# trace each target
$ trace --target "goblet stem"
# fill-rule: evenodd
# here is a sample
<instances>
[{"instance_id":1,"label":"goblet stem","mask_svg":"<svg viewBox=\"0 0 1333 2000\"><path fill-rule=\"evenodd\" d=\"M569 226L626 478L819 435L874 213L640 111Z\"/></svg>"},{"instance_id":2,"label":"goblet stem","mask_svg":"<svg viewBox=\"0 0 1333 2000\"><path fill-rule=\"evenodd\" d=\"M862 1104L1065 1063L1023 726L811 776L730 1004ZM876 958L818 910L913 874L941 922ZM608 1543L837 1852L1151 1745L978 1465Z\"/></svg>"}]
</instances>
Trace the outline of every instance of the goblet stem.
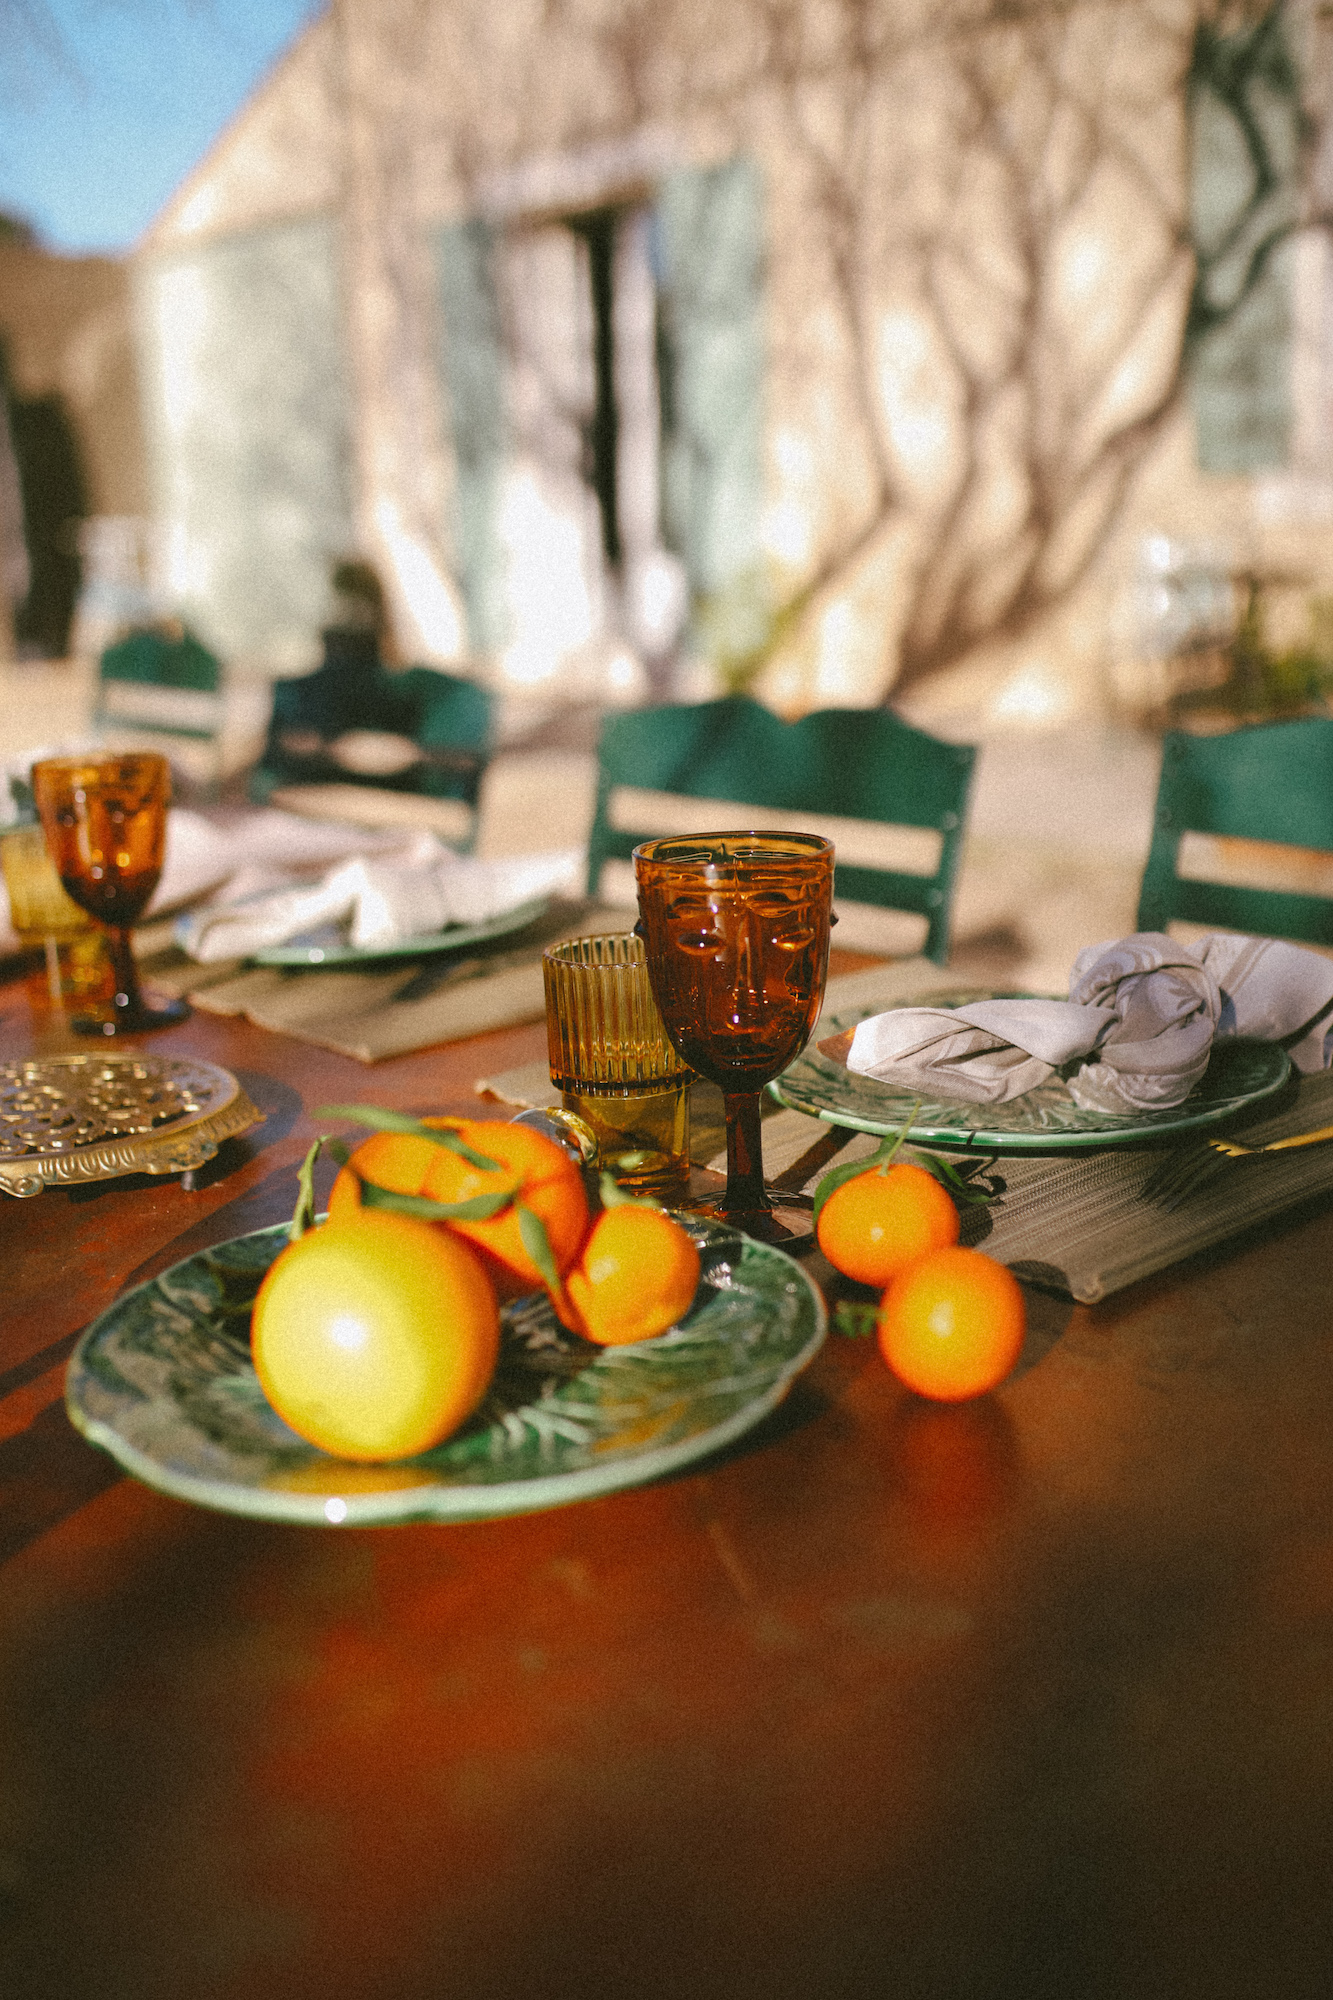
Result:
<instances>
[{"instance_id":1,"label":"goblet stem","mask_svg":"<svg viewBox=\"0 0 1333 2000\"><path fill-rule=\"evenodd\" d=\"M724 1093L727 1146L727 1179L722 1204L723 1212L740 1223L747 1218L770 1211L773 1205L764 1189L762 1166L762 1142L759 1092Z\"/></svg>"},{"instance_id":2,"label":"goblet stem","mask_svg":"<svg viewBox=\"0 0 1333 2000\"><path fill-rule=\"evenodd\" d=\"M132 949L130 928L107 925L106 929L113 966L116 987L111 1018L77 1020L72 1024L78 1032L106 1036L136 1032L147 1032L177 1023L187 1017L190 1007L182 1000L173 1000L156 1007L147 1005L142 995Z\"/></svg>"},{"instance_id":3,"label":"goblet stem","mask_svg":"<svg viewBox=\"0 0 1333 2000\"><path fill-rule=\"evenodd\" d=\"M142 1011L142 1001L131 943L131 933L128 928L108 926L108 937L115 978L114 1003L119 1021L122 1017L126 1020Z\"/></svg>"}]
</instances>

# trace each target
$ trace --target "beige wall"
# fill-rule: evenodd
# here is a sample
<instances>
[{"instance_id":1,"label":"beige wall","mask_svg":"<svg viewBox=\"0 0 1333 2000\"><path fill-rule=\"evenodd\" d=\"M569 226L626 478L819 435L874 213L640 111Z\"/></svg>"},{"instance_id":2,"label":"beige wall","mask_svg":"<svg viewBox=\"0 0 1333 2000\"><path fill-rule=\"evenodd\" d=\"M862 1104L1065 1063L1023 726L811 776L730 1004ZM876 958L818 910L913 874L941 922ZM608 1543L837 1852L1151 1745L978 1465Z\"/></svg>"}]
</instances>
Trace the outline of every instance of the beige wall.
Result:
<instances>
[{"instance_id":1,"label":"beige wall","mask_svg":"<svg viewBox=\"0 0 1333 2000\"><path fill-rule=\"evenodd\" d=\"M332 212L341 204L344 164L338 116L341 85L334 17L325 14L298 38L155 220L139 247L146 253L177 250L216 234L228 234L298 217Z\"/></svg>"},{"instance_id":2,"label":"beige wall","mask_svg":"<svg viewBox=\"0 0 1333 2000\"><path fill-rule=\"evenodd\" d=\"M123 263L107 258L57 256L35 247L0 242L0 322L17 391L26 398L59 393L69 410L83 455L93 513L136 516L148 502L127 269Z\"/></svg>"},{"instance_id":3,"label":"beige wall","mask_svg":"<svg viewBox=\"0 0 1333 2000\"><path fill-rule=\"evenodd\" d=\"M911 713L960 730L1092 715L1105 707L1128 577L1143 533L1226 538L1242 558L1329 569L1328 534L1318 521L1276 524L1257 503L1255 482L1199 476L1186 412L1165 400L1190 268L1179 246L1186 201L1186 137L1179 81L1197 11L1190 0L1096 0L977 43L956 31L970 10L905 4L866 10L826 0L787 10L736 0L336 0L180 193L147 240L149 251L303 212L341 213L360 541L394 576L412 551L456 605L446 528L453 469L437 367L428 226L474 212L512 221L628 197L670 164L749 154L762 166L768 206L766 544L772 587L783 597L809 589L809 607L760 685L780 707L877 700L898 686ZM953 621L976 639L943 670L900 684L904 654L924 663L954 584ZM1139 419L1148 444L1123 497L1111 436ZM1031 554L1033 523L1047 538L1013 616L1006 593ZM863 17L882 39L867 55L847 33Z\"/></svg>"}]
</instances>

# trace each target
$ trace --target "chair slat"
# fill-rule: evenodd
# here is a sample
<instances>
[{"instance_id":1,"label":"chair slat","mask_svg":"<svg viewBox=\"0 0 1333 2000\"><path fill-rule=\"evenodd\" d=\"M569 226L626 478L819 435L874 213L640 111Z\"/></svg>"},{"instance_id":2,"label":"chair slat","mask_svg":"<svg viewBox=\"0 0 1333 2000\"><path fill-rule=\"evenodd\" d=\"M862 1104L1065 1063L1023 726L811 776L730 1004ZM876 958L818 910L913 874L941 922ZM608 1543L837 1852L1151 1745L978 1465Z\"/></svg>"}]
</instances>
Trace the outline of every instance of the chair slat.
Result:
<instances>
[{"instance_id":1,"label":"chair slat","mask_svg":"<svg viewBox=\"0 0 1333 2000\"><path fill-rule=\"evenodd\" d=\"M634 846L660 828L629 829L613 824L612 794L622 787L774 810L790 826L793 815L828 816L901 827L933 829L939 836L937 865L927 873L859 865L838 867L837 892L858 901L927 916L925 951L940 964L947 958L950 913L975 757L974 746L945 743L884 710L823 710L790 724L746 696L700 704L672 705L614 715L604 723L599 749L599 791L589 853L589 891L594 894L606 860L631 858Z\"/></svg>"},{"instance_id":2,"label":"chair slat","mask_svg":"<svg viewBox=\"0 0 1333 2000\"><path fill-rule=\"evenodd\" d=\"M1174 919L1319 944L1333 944L1333 901L1309 893L1186 879L1179 873L1181 842L1185 834L1203 834L1333 852L1333 719L1311 718L1285 723L1256 725L1209 738L1174 731L1165 736L1152 842L1142 882L1137 917L1139 929L1165 931Z\"/></svg>"}]
</instances>

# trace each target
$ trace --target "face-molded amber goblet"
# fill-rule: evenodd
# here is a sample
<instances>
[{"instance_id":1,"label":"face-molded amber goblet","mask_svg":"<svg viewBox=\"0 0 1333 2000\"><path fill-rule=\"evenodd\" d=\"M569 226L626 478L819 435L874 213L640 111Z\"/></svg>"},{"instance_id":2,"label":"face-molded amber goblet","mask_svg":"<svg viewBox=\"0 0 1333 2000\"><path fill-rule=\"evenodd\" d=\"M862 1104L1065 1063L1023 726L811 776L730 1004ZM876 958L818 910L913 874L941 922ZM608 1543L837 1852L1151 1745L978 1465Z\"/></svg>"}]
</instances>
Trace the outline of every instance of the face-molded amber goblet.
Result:
<instances>
[{"instance_id":1,"label":"face-molded amber goblet","mask_svg":"<svg viewBox=\"0 0 1333 2000\"><path fill-rule=\"evenodd\" d=\"M827 977L834 857L832 843L812 834L737 831L661 838L640 845L634 855L640 918L652 988L667 1032L682 1059L723 1091L727 1128L727 1186L715 1211L764 1241L789 1242L809 1235L809 1226L783 1221L763 1183L759 1107L762 1088L799 1056L814 1030Z\"/></svg>"},{"instance_id":2,"label":"face-molded amber goblet","mask_svg":"<svg viewBox=\"0 0 1333 2000\"><path fill-rule=\"evenodd\" d=\"M110 1019L73 1022L77 1030L102 1035L153 1030L184 1019L190 1009L182 1000L150 1007L141 994L129 935L157 886L164 856L170 775L166 758L153 753L131 752L117 755L43 759L32 767L33 791L51 855L64 888L73 901L107 929L117 983Z\"/></svg>"}]
</instances>

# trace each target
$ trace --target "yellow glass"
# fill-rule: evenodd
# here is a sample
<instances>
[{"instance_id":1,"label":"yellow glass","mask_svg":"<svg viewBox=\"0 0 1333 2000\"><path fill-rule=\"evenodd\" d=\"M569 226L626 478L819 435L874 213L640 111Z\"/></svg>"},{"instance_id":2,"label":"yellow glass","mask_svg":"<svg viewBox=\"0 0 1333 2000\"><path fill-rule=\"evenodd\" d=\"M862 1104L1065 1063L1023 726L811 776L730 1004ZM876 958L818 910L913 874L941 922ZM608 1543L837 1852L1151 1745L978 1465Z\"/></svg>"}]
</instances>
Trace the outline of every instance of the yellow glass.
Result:
<instances>
[{"instance_id":1,"label":"yellow glass","mask_svg":"<svg viewBox=\"0 0 1333 2000\"><path fill-rule=\"evenodd\" d=\"M548 947L543 958L550 1072L566 1110L582 1120L597 1141L598 1163L628 1190L678 1197L686 1190L689 1166L689 1070L676 1053L664 1029L649 983L643 942L627 933L588 936Z\"/></svg>"},{"instance_id":2,"label":"yellow glass","mask_svg":"<svg viewBox=\"0 0 1333 2000\"><path fill-rule=\"evenodd\" d=\"M109 1004L115 984L104 932L67 894L59 879L40 823L15 827L0 837L0 866L6 883L12 924L25 949L44 949L51 1000L58 1008L70 1001L83 1008Z\"/></svg>"},{"instance_id":3,"label":"yellow glass","mask_svg":"<svg viewBox=\"0 0 1333 2000\"><path fill-rule=\"evenodd\" d=\"M188 1004L178 999L153 1007L142 996L131 944L131 931L157 886L164 858L171 775L166 759L154 752L129 751L98 756L40 759L30 773L33 794L57 874L71 897L103 926L114 970L114 994L108 1015L73 1019L75 1030L108 1036L154 1030L174 1024L189 1015Z\"/></svg>"}]
</instances>

